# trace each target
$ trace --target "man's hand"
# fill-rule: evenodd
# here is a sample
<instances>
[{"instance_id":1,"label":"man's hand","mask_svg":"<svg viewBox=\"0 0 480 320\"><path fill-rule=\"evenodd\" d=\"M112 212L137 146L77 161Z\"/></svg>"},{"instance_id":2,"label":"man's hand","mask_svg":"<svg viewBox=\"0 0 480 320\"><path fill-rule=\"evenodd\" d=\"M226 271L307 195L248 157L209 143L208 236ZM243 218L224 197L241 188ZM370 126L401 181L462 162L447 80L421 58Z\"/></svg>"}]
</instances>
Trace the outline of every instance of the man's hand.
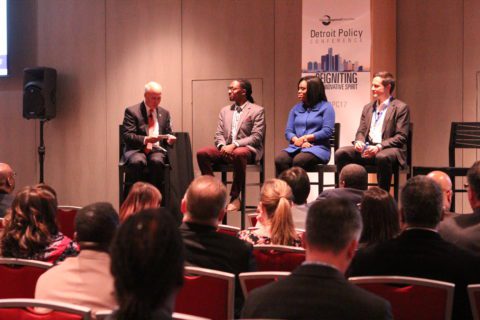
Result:
<instances>
[{"instance_id":1,"label":"man's hand","mask_svg":"<svg viewBox=\"0 0 480 320\"><path fill-rule=\"evenodd\" d=\"M159 137L153 136L147 136L144 141L145 144L152 143L152 144L157 142L161 139Z\"/></svg>"},{"instance_id":2,"label":"man's hand","mask_svg":"<svg viewBox=\"0 0 480 320\"><path fill-rule=\"evenodd\" d=\"M362 155L363 158L370 158L375 157L375 155L382 149L376 145L372 146L369 146L367 147Z\"/></svg>"},{"instance_id":3,"label":"man's hand","mask_svg":"<svg viewBox=\"0 0 480 320\"><path fill-rule=\"evenodd\" d=\"M365 143L361 141L355 141L354 146L354 147L357 152L362 153L365 147Z\"/></svg>"},{"instance_id":4,"label":"man's hand","mask_svg":"<svg viewBox=\"0 0 480 320\"><path fill-rule=\"evenodd\" d=\"M176 136L169 134L168 135L167 142L169 145L173 145L176 141L177 140Z\"/></svg>"},{"instance_id":5,"label":"man's hand","mask_svg":"<svg viewBox=\"0 0 480 320\"><path fill-rule=\"evenodd\" d=\"M223 158L227 159L231 159L233 156L233 151L236 147L236 145L232 143L232 144L227 145L222 147L220 150L221 153Z\"/></svg>"}]
</instances>

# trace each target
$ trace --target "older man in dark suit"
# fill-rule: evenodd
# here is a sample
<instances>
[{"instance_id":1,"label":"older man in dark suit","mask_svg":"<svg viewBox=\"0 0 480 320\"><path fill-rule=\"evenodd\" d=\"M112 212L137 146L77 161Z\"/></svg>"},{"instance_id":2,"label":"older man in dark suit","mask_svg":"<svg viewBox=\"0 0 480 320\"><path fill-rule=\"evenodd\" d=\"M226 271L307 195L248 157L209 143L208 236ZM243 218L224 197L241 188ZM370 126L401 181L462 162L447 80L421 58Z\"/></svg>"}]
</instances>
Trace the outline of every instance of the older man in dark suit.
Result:
<instances>
[{"instance_id":1,"label":"older man in dark suit","mask_svg":"<svg viewBox=\"0 0 480 320\"><path fill-rule=\"evenodd\" d=\"M230 85L228 89L229 99L235 103L228 105L221 109L214 140L215 146L207 147L200 149L197 153L197 159L199 167L203 175L213 175L212 164L217 163L232 163L234 168L232 188L230 194L230 202L227 207L227 211L234 211L239 210L241 205L239 198L240 192L245 181L246 169L247 163L253 163L260 160L263 156L263 142L265 131L265 126L264 111L263 107L256 105L252 96L252 88L251 83L247 80L234 80Z\"/></svg>"},{"instance_id":2,"label":"older man in dark suit","mask_svg":"<svg viewBox=\"0 0 480 320\"><path fill-rule=\"evenodd\" d=\"M307 218L304 242L306 246L306 261L286 278L252 291L247 298L242 314L242 318L289 319L392 319L389 302L349 283L344 277L344 273L356 251L362 228L362 220L357 210L348 200L336 198L315 203L310 207Z\"/></svg>"},{"instance_id":3,"label":"older man in dark suit","mask_svg":"<svg viewBox=\"0 0 480 320\"><path fill-rule=\"evenodd\" d=\"M480 262L478 258L466 251L442 239L437 230L443 211L442 206L443 202L441 188L431 179L424 176L417 176L408 180L401 193L401 216L406 229L396 238L359 250L351 265L349 274L351 276L390 275L417 277L455 283L455 290L453 312L453 319L472 319L466 288L467 284L480 283Z\"/></svg>"},{"instance_id":4,"label":"older man in dark suit","mask_svg":"<svg viewBox=\"0 0 480 320\"><path fill-rule=\"evenodd\" d=\"M368 164L374 164L378 166L377 177L379 186L388 192L390 188L390 182L394 167L399 165L402 166L406 164L407 144L409 129L410 115L408 106L403 102L397 99L392 96L395 86L395 80L390 72L379 72L373 77L371 90L375 100L364 107L362 113L359 126L355 137L354 146L341 147L335 154L335 161L339 172L347 164L351 163Z\"/></svg>"},{"instance_id":5,"label":"older man in dark suit","mask_svg":"<svg viewBox=\"0 0 480 320\"><path fill-rule=\"evenodd\" d=\"M161 190L164 177L164 167L166 162L167 152L166 147L175 143L176 137L172 135L171 121L169 112L160 106L162 94L162 88L160 84L152 81L145 85L144 100L140 103L126 108L123 123L123 137L126 147L121 162L127 164L126 187L126 194L133 183L144 179L143 174L144 168L148 166L148 181Z\"/></svg>"}]
</instances>

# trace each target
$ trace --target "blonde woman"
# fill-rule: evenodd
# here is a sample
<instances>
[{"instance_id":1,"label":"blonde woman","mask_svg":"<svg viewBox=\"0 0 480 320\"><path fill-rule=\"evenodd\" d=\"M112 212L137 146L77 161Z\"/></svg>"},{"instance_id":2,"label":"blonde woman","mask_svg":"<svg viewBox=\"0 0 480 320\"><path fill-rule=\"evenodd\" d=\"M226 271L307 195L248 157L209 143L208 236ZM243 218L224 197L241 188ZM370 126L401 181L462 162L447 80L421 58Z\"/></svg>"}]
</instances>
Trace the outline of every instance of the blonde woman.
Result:
<instances>
[{"instance_id":1,"label":"blonde woman","mask_svg":"<svg viewBox=\"0 0 480 320\"><path fill-rule=\"evenodd\" d=\"M268 244L292 246L302 246L301 237L296 233L292 217L291 206L292 193L291 189L285 181L277 179L272 179L265 182L261 190L260 201L257 207L257 227L254 229L240 231L238 237L243 240L255 244Z\"/></svg>"},{"instance_id":2,"label":"blonde woman","mask_svg":"<svg viewBox=\"0 0 480 320\"><path fill-rule=\"evenodd\" d=\"M160 192L156 187L151 184L143 182L136 182L132 187L127 197L123 203L120 209L120 221L122 222L126 220L129 216L140 211L144 209L155 208L159 208L163 197Z\"/></svg>"}]
</instances>

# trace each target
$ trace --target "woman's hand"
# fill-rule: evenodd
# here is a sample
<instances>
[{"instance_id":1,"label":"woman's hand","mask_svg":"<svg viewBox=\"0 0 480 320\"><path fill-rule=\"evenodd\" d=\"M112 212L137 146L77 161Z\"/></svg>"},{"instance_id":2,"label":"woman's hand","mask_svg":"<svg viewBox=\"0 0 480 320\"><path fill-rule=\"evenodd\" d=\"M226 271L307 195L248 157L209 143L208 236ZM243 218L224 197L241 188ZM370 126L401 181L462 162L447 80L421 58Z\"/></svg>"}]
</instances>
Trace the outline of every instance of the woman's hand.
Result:
<instances>
[{"instance_id":1,"label":"woman's hand","mask_svg":"<svg viewBox=\"0 0 480 320\"><path fill-rule=\"evenodd\" d=\"M297 138L298 137L294 137L292 140L295 146L300 147L306 142L306 140L305 136L304 136Z\"/></svg>"},{"instance_id":2,"label":"woman's hand","mask_svg":"<svg viewBox=\"0 0 480 320\"><path fill-rule=\"evenodd\" d=\"M301 146L302 150L304 148L308 148L312 147L312 144L308 142L304 142Z\"/></svg>"}]
</instances>

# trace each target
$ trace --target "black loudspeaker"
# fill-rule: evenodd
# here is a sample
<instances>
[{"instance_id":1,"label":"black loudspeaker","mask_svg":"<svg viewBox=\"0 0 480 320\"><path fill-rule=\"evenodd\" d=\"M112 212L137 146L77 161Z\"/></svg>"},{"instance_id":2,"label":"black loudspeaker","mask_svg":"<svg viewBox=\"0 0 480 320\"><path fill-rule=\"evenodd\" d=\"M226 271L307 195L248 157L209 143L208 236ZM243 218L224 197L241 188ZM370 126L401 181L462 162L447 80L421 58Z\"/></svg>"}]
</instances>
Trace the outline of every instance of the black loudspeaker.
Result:
<instances>
[{"instance_id":1,"label":"black loudspeaker","mask_svg":"<svg viewBox=\"0 0 480 320\"><path fill-rule=\"evenodd\" d=\"M28 68L24 69L24 82L23 105L23 117L27 119L38 119L49 120L55 118L56 114L56 84L57 74L56 69L44 67L37 67L35 68Z\"/></svg>"}]
</instances>

